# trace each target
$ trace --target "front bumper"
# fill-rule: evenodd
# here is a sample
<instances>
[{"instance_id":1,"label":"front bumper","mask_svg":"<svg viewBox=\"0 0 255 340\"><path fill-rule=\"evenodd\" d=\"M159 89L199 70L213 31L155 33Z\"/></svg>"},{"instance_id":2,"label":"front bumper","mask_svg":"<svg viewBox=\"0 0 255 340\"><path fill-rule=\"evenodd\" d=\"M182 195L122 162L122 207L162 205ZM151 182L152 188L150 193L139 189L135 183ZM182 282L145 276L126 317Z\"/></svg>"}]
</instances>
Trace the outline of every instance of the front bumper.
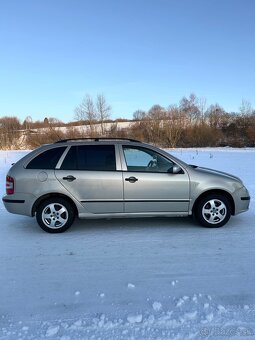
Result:
<instances>
[{"instance_id":1,"label":"front bumper","mask_svg":"<svg viewBox=\"0 0 255 340\"><path fill-rule=\"evenodd\" d=\"M250 200L250 196L248 190L243 185L243 187L235 192L233 196L234 196L235 206L235 215L239 214L248 210L249 208Z\"/></svg>"}]
</instances>

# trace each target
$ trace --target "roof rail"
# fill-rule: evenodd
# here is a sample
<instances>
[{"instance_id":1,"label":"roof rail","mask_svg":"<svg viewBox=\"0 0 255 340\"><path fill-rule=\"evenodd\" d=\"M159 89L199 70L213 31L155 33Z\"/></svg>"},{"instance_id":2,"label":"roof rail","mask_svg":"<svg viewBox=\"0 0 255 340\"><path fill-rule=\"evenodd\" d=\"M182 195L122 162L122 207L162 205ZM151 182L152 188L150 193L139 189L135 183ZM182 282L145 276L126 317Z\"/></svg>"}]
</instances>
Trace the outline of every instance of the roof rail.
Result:
<instances>
[{"instance_id":1,"label":"roof rail","mask_svg":"<svg viewBox=\"0 0 255 340\"><path fill-rule=\"evenodd\" d=\"M97 141L95 142L102 140L106 140L104 141L111 140L122 140L127 141L136 142L140 143L140 141L138 140L126 138L115 138L101 137L97 137L95 138L78 138L62 139L55 142L56 143L64 143L70 141L81 141L85 140L89 141Z\"/></svg>"}]
</instances>

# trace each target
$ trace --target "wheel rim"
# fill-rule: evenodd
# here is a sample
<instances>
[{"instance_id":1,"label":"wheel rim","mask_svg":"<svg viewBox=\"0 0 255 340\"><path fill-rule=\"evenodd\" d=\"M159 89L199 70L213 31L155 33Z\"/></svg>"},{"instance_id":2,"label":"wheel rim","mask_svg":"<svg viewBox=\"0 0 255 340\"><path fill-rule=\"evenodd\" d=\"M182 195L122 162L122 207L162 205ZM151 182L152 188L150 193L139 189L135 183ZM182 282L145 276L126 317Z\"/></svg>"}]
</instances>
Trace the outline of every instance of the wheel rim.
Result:
<instances>
[{"instance_id":1,"label":"wheel rim","mask_svg":"<svg viewBox=\"0 0 255 340\"><path fill-rule=\"evenodd\" d=\"M67 223L68 219L68 212L65 206L59 203L51 203L44 208L42 214L42 220L44 224L48 227L52 229L57 229L62 227Z\"/></svg>"},{"instance_id":2,"label":"wheel rim","mask_svg":"<svg viewBox=\"0 0 255 340\"><path fill-rule=\"evenodd\" d=\"M202 213L203 217L208 223L213 224L217 224L223 221L225 218L227 214L227 208L226 206L221 200L217 199L211 199L205 203L202 209Z\"/></svg>"}]
</instances>

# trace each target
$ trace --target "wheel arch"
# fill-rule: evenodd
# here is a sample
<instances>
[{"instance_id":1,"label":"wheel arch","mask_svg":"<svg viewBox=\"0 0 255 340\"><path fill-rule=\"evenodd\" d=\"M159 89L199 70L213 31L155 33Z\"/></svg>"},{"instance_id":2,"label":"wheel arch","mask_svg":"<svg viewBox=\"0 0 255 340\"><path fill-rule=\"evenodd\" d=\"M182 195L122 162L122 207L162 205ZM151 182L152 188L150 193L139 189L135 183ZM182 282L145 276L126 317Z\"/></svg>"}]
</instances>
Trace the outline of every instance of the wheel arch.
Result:
<instances>
[{"instance_id":1,"label":"wheel arch","mask_svg":"<svg viewBox=\"0 0 255 340\"><path fill-rule=\"evenodd\" d=\"M48 193L38 198L34 203L32 209L32 216L35 216L35 214L40 204L47 199L52 198L62 198L69 202L73 208L75 216L78 216L78 210L75 204L71 198L63 194L59 193Z\"/></svg>"},{"instance_id":2,"label":"wheel arch","mask_svg":"<svg viewBox=\"0 0 255 340\"><path fill-rule=\"evenodd\" d=\"M192 210L192 214L194 214L196 210L197 206L201 199L202 199L209 195L213 194L217 194L224 195L228 200L230 204L231 208L231 215L234 215L235 213L235 203L233 198L231 194L228 192L224 190L218 189L213 189L202 193L201 195L197 197L193 205Z\"/></svg>"}]
</instances>

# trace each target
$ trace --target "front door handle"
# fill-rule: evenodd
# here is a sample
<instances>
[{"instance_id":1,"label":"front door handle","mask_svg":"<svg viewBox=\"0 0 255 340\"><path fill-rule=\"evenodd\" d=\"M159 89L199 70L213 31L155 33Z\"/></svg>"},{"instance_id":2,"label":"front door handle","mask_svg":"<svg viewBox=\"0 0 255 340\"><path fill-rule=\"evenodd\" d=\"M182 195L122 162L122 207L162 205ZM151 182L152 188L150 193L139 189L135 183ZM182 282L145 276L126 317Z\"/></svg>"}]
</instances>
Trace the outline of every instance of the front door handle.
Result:
<instances>
[{"instance_id":1,"label":"front door handle","mask_svg":"<svg viewBox=\"0 0 255 340\"><path fill-rule=\"evenodd\" d=\"M125 178L125 181L127 181L131 183L134 183L139 180L135 177L132 176L128 178Z\"/></svg>"},{"instance_id":2,"label":"front door handle","mask_svg":"<svg viewBox=\"0 0 255 340\"><path fill-rule=\"evenodd\" d=\"M71 182L75 180L76 178L74 176L70 175L66 176L68 177L63 177L63 180L68 180L66 181Z\"/></svg>"}]
</instances>

